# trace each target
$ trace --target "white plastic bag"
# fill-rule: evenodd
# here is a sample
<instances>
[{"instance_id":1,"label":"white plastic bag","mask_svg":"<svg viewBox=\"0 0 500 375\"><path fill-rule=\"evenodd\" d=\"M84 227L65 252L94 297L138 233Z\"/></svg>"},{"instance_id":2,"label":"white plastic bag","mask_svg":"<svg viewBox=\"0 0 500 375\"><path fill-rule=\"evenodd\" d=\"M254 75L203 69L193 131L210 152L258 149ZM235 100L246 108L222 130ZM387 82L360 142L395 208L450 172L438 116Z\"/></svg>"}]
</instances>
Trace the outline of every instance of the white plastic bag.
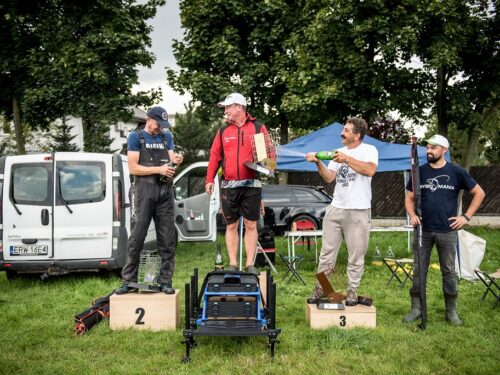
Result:
<instances>
[{"instance_id":1,"label":"white plastic bag","mask_svg":"<svg viewBox=\"0 0 500 375\"><path fill-rule=\"evenodd\" d=\"M456 271L460 278L471 281L479 279L474 272L474 269L479 268L485 253L486 244L486 240L464 230L458 230L458 241L456 265Z\"/></svg>"}]
</instances>

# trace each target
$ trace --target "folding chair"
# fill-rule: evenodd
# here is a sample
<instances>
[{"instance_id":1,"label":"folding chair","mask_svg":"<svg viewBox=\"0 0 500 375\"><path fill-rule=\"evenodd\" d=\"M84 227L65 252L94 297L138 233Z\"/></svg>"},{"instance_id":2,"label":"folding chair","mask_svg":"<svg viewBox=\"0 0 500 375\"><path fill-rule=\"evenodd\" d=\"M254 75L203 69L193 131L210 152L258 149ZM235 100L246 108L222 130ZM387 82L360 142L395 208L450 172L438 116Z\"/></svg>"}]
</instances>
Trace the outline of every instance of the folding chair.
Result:
<instances>
[{"instance_id":1,"label":"folding chair","mask_svg":"<svg viewBox=\"0 0 500 375\"><path fill-rule=\"evenodd\" d=\"M496 280L500 279L500 269L493 273L488 274L476 268L474 271L479 278L484 284L486 286L486 290L482 296L481 301L483 301L488 293L489 291L496 299L492 307L494 309L496 308L500 300L500 287Z\"/></svg>"},{"instance_id":2,"label":"folding chair","mask_svg":"<svg viewBox=\"0 0 500 375\"><path fill-rule=\"evenodd\" d=\"M387 283L388 286L391 283L393 279L397 279L400 283L403 289L408 279L413 280L411 275L413 271L414 265L414 260L409 258L396 259L390 258L383 258L383 262L388 268L391 272L391 275ZM397 273L400 268L405 275L403 280L399 277ZM406 269L405 265L409 265L410 269L408 270Z\"/></svg>"},{"instance_id":3,"label":"folding chair","mask_svg":"<svg viewBox=\"0 0 500 375\"><path fill-rule=\"evenodd\" d=\"M294 222L294 229L297 231L301 231L316 230L316 227L314 223L309 220L299 220ZM307 242L308 250L309 251L310 251L311 239L310 237L306 237L304 242L304 239L297 241L296 244L301 245L305 245ZM315 242L312 243L315 244Z\"/></svg>"},{"instance_id":4,"label":"folding chair","mask_svg":"<svg viewBox=\"0 0 500 375\"><path fill-rule=\"evenodd\" d=\"M261 245L260 242L257 242L256 253L255 251L253 263L255 265L257 257L258 254L262 254L265 259L265 260L269 265L272 270L277 273L277 271L272 262L268 256L266 252Z\"/></svg>"},{"instance_id":5,"label":"folding chair","mask_svg":"<svg viewBox=\"0 0 500 375\"><path fill-rule=\"evenodd\" d=\"M305 282L299 273L298 270L301 264L304 259L304 256L300 255L292 256L284 256L283 254L279 254L280 257L287 267L287 271L282 279L282 281L286 279L289 273L291 272L291 274L287 282L287 284L295 277L305 285L307 284Z\"/></svg>"}]
</instances>

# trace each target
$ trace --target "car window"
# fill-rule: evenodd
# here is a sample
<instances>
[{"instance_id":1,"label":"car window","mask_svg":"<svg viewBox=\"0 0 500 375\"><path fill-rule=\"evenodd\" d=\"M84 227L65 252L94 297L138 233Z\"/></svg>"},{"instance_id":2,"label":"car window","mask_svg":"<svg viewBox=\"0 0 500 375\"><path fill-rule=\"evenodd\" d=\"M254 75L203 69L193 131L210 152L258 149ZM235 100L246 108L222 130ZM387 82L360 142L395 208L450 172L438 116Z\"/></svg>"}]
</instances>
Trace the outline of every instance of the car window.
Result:
<instances>
[{"instance_id":1,"label":"car window","mask_svg":"<svg viewBox=\"0 0 500 375\"><path fill-rule=\"evenodd\" d=\"M293 193L296 198L297 202L302 203L311 203L322 202L326 200L317 195L315 191L303 189L293 189Z\"/></svg>"},{"instance_id":2,"label":"car window","mask_svg":"<svg viewBox=\"0 0 500 375\"><path fill-rule=\"evenodd\" d=\"M195 168L191 170L176 181L175 186L175 197L179 200L188 198L205 193L205 186L206 166L201 168Z\"/></svg>"},{"instance_id":3,"label":"car window","mask_svg":"<svg viewBox=\"0 0 500 375\"><path fill-rule=\"evenodd\" d=\"M269 189L264 188L263 191L263 200L267 203L288 203L293 202L293 197L291 194L289 189L285 188L267 188Z\"/></svg>"},{"instance_id":4,"label":"car window","mask_svg":"<svg viewBox=\"0 0 500 375\"><path fill-rule=\"evenodd\" d=\"M12 184L11 197L16 204L47 205L52 203L52 196L49 192L52 185L52 181L51 165L22 164L13 166L12 171Z\"/></svg>"},{"instance_id":5,"label":"car window","mask_svg":"<svg viewBox=\"0 0 500 375\"><path fill-rule=\"evenodd\" d=\"M82 162L66 161L57 163L57 184L61 197L69 204L76 204L102 201L105 197L105 189L106 185L105 174L105 165L101 162ZM60 205L63 203L58 200L56 204Z\"/></svg>"}]
</instances>

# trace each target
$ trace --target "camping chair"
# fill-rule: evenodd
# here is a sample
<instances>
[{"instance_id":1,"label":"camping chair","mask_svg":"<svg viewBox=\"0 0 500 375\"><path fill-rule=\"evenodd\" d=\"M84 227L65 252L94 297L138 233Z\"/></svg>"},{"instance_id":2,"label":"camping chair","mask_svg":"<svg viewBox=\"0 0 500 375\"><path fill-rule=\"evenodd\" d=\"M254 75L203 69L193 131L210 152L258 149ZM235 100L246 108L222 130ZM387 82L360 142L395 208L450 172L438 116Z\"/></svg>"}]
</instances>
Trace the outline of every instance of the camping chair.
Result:
<instances>
[{"instance_id":1,"label":"camping chair","mask_svg":"<svg viewBox=\"0 0 500 375\"><path fill-rule=\"evenodd\" d=\"M301 264L305 257L301 255L293 256L286 256L280 253L279 255L283 262L287 266L287 270L285 274L282 279L283 282L287 277L289 273L291 273L288 280L287 279L287 284L289 284L291 280L295 277L295 278L303 283L303 285L307 285L299 273L298 270Z\"/></svg>"},{"instance_id":2,"label":"camping chair","mask_svg":"<svg viewBox=\"0 0 500 375\"><path fill-rule=\"evenodd\" d=\"M394 278L398 280L402 288L404 287L408 279L413 280L411 275L413 271L414 265L414 260L409 258L396 259L390 258L383 258L383 262L388 268L391 272L391 275L387 283L388 286ZM405 276L403 280L398 276L398 270L402 270Z\"/></svg>"},{"instance_id":3,"label":"camping chair","mask_svg":"<svg viewBox=\"0 0 500 375\"><path fill-rule=\"evenodd\" d=\"M500 287L497 282L500 278L500 269L493 273L488 274L476 268L474 271L479 278L484 284L486 286L486 290L482 296L481 301L483 301L488 293L489 291L496 299L492 307L493 309L496 308L500 300Z\"/></svg>"},{"instance_id":4,"label":"camping chair","mask_svg":"<svg viewBox=\"0 0 500 375\"><path fill-rule=\"evenodd\" d=\"M316 230L316 227L314 223L309 220L299 220L294 222L293 223L293 230L298 231L305 231ZM310 251L311 243L316 246L316 264L317 262L317 249L316 238L312 239L312 238L308 236L303 238L299 238L295 244L305 246L303 245L307 244L307 250Z\"/></svg>"}]
</instances>

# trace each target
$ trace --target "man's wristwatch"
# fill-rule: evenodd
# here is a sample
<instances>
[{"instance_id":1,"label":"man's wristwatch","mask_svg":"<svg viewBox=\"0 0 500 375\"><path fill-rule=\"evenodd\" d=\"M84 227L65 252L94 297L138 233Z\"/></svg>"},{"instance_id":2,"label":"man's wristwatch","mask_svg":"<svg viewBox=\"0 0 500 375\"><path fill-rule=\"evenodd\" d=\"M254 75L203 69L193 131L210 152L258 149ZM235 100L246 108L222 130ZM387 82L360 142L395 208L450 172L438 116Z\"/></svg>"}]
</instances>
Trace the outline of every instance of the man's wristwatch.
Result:
<instances>
[{"instance_id":1,"label":"man's wristwatch","mask_svg":"<svg viewBox=\"0 0 500 375\"><path fill-rule=\"evenodd\" d=\"M461 216L462 216L469 222L470 221L470 217L469 217L464 213L462 213Z\"/></svg>"}]
</instances>

